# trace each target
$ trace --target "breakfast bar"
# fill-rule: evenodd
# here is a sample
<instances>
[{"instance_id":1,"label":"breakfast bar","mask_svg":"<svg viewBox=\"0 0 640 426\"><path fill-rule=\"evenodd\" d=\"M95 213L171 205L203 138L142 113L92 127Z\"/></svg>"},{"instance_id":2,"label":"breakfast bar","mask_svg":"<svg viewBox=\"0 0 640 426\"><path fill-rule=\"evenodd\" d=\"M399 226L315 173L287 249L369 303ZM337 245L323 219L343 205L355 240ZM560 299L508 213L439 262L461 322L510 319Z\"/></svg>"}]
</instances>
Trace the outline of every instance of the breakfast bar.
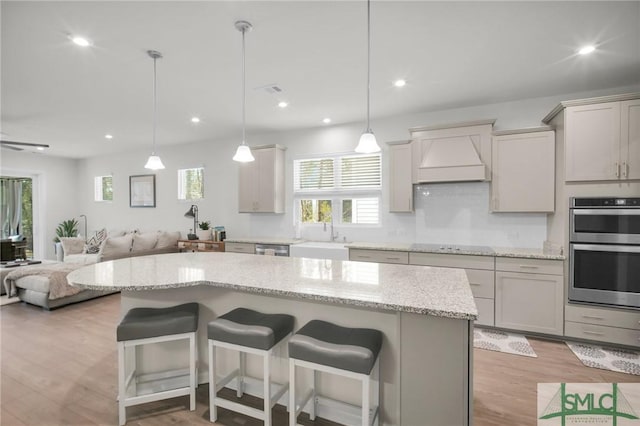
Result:
<instances>
[{"instance_id":1,"label":"breakfast bar","mask_svg":"<svg viewBox=\"0 0 640 426\"><path fill-rule=\"evenodd\" d=\"M207 323L237 307L243 307L267 313L286 313L295 316L295 331L310 320L318 319L349 327L365 327L380 330L384 337L380 354L381 370L381 400L380 425L472 425L472 350L473 322L478 316L465 271L458 269L316 259L260 256L232 253L195 253L166 254L122 259L90 265L68 274L69 284L85 289L121 291L121 316L133 307L165 307L188 302L198 302L200 306L198 334L198 383L207 383ZM318 386L322 394L353 404L361 404L358 384L343 378L323 377ZM149 371L175 367L176 353L185 349L169 344L139 353ZM318 416L346 424L348 406L323 405L320 400L317 412ZM282 361L274 364L273 379L286 378L288 367L285 350ZM220 356L215 364L234 369L235 358ZM248 374L260 378L259 362L252 364L248 358ZM252 384L248 383L246 393L253 393ZM286 394L279 402L286 405Z\"/></svg>"}]
</instances>

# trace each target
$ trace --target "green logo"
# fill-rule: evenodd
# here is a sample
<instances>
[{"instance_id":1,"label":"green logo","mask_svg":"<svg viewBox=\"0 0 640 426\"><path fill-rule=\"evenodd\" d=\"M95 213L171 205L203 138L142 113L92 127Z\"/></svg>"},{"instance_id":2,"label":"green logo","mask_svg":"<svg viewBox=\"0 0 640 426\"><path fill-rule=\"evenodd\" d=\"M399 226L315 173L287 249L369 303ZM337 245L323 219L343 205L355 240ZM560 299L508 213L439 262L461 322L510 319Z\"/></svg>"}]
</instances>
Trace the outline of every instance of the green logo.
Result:
<instances>
[{"instance_id":1,"label":"green logo","mask_svg":"<svg viewBox=\"0 0 640 426\"><path fill-rule=\"evenodd\" d=\"M572 416L607 416L612 418L613 426L617 426L617 418L634 419L639 419L628 400L620 390L617 383L613 383L611 393L566 393L566 383L561 383L560 387L546 407L539 419L543 420L558 417L560 418L562 426L566 426L566 418Z\"/></svg>"}]
</instances>

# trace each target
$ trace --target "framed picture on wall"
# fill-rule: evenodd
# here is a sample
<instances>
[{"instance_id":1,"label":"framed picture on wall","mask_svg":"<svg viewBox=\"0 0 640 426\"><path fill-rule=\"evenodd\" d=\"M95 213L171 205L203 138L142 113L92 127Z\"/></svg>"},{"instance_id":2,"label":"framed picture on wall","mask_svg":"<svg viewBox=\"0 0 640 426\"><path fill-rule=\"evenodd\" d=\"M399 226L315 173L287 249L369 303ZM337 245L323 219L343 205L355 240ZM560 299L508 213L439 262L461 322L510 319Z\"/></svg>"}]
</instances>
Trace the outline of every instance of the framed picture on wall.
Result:
<instances>
[{"instance_id":1,"label":"framed picture on wall","mask_svg":"<svg viewBox=\"0 0 640 426\"><path fill-rule=\"evenodd\" d=\"M138 175L130 176L130 207L156 207L155 178L154 173L149 175Z\"/></svg>"}]
</instances>

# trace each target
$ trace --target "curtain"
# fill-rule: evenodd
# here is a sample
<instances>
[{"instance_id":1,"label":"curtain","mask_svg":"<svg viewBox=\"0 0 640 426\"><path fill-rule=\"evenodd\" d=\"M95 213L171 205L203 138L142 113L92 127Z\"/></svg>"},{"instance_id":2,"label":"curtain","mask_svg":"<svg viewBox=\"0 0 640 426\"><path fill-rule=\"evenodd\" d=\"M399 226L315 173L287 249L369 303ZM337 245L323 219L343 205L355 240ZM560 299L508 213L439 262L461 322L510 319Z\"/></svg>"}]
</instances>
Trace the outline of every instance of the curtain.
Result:
<instances>
[{"instance_id":1,"label":"curtain","mask_svg":"<svg viewBox=\"0 0 640 426\"><path fill-rule=\"evenodd\" d=\"M22 217L22 183L20 180L8 179L1 179L0 182L1 198L2 234L2 238L6 238L14 235L18 235L20 231L20 225Z\"/></svg>"}]
</instances>

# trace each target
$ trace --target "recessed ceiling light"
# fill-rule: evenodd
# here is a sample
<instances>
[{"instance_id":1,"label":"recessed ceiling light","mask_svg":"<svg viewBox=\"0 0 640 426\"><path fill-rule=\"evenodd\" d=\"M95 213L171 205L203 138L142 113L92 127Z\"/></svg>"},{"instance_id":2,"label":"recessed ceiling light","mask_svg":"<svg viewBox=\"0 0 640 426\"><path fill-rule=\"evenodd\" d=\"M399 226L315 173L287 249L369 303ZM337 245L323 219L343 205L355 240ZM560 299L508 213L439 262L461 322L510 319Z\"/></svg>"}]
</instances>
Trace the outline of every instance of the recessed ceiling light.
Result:
<instances>
[{"instance_id":1,"label":"recessed ceiling light","mask_svg":"<svg viewBox=\"0 0 640 426\"><path fill-rule=\"evenodd\" d=\"M331 118L327 118L329 117L325 118L321 121L323 121L323 123L327 124L331 123Z\"/></svg>"},{"instance_id":2,"label":"recessed ceiling light","mask_svg":"<svg viewBox=\"0 0 640 426\"><path fill-rule=\"evenodd\" d=\"M400 80L397 80L393 83L395 87L404 87L406 85L406 81L402 79L398 79Z\"/></svg>"},{"instance_id":3,"label":"recessed ceiling light","mask_svg":"<svg viewBox=\"0 0 640 426\"><path fill-rule=\"evenodd\" d=\"M42 147L37 147L36 149L40 151L42 151L46 148Z\"/></svg>"},{"instance_id":4,"label":"recessed ceiling light","mask_svg":"<svg viewBox=\"0 0 640 426\"><path fill-rule=\"evenodd\" d=\"M191 120L192 123L198 123L200 122L200 118L198 117L192 117Z\"/></svg>"},{"instance_id":5,"label":"recessed ceiling light","mask_svg":"<svg viewBox=\"0 0 640 426\"><path fill-rule=\"evenodd\" d=\"M79 46L83 47L87 47L91 45L91 41L81 36L69 36L72 41L72 42Z\"/></svg>"},{"instance_id":6,"label":"recessed ceiling light","mask_svg":"<svg viewBox=\"0 0 640 426\"><path fill-rule=\"evenodd\" d=\"M107 139L113 139L113 135L109 134L106 134L105 137Z\"/></svg>"},{"instance_id":7,"label":"recessed ceiling light","mask_svg":"<svg viewBox=\"0 0 640 426\"><path fill-rule=\"evenodd\" d=\"M280 101L278 104L279 107L282 108L286 108L288 105L289 104L285 101Z\"/></svg>"},{"instance_id":8,"label":"recessed ceiling light","mask_svg":"<svg viewBox=\"0 0 640 426\"><path fill-rule=\"evenodd\" d=\"M587 45L580 48L581 49L577 52L581 55L586 55L591 53L595 51L595 49L596 49L594 45Z\"/></svg>"}]
</instances>

